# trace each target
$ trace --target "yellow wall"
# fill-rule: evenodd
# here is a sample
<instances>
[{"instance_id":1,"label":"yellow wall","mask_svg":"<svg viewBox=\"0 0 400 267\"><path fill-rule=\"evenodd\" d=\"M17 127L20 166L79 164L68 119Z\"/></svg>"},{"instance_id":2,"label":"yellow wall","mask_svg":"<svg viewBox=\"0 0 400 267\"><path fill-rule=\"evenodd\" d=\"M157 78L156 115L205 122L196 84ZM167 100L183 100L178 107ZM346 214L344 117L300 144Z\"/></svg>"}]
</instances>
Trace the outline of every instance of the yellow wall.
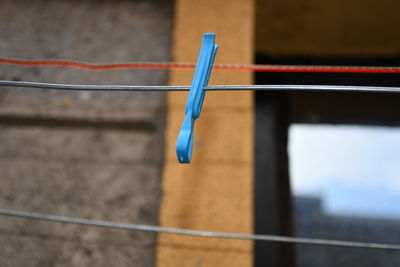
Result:
<instances>
[{"instance_id":1,"label":"yellow wall","mask_svg":"<svg viewBox=\"0 0 400 267\"><path fill-rule=\"evenodd\" d=\"M400 24L400 1L394 0L336 0L332 1L324 0L258 0L256 9L257 29L256 48L257 52L269 53L275 56L311 55L318 56L391 56L400 54L400 36L397 31Z\"/></svg>"},{"instance_id":2,"label":"yellow wall","mask_svg":"<svg viewBox=\"0 0 400 267\"><path fill-rule=\"evenodd\" d=\"M178 164L175 152L175 142L183 120L187 93L169 93L168 98L168 106L165 161L162 186L163 192L159 223L163 226L202 230L244 233L252 233L253 221L252 187L253 183L253 96L251 92L207 92L202 113L195 126L194 150L191 164ZM224 1L208 0L199 1L191 0L176 0L173 38L173 61L178 62L196 62L204 32L216 32L216 43L220 46L215 63L252 63L253 57L254 7L253 0L228 0ZM252 266L252 241L245 241L216 239L160 234L157 249L157 266ZM251 84L253 80L252 72L212 71L210 84ZM171 74L170 85L189 85L194 71L182 70L173 70Z\"/></svg>"}]
</instances>

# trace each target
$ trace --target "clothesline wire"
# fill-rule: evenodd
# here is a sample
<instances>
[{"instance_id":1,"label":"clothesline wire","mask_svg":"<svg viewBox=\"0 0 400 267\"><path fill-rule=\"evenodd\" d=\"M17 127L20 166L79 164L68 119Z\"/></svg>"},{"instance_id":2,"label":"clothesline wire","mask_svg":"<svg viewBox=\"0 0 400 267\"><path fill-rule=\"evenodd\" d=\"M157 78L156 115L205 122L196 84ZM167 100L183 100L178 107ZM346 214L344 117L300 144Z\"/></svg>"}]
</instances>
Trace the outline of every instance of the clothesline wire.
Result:
<instances>
[{"instance_id":1,"label":"clothesline wire","mask_svg":"<svg viewBox=\"0 0 400 267\"><path fill-rule=\"evenodd\" d=\"M239 91L243 90L266 91L304 91L325 92L329 91L334 92L367 92L390 93L400 93L400 87L389 87L367 86L350 86L328 85L214 85L205 87L205 90L210 91ZM66 90L101 91L190 91L190 86L146 86L124 85L88 85L66 84L61 84L37 82L21 81L0 80L0 86L7 86L29 88L38 88L45 89Z\"/></svg>"},{"instance_id":2,"label":"clothesline wire","mask_svg":"<svg viewBox=\"0 0 400 267\"><path fill-rule=\"evenodd\" d=\"M347 241L314 238L292 237L276 235L248 234L217 232L195 230L138 224L125 223L59 216L4 209L0 209L0 215L5 216L72 224L136 231L141 231L185 235L213 238L238 239L313 245L371 249L392 250L400 251L400 245L376 243ZM236 70L282 72L318 72L341 73L400 73L400 67L362 66L316 66L282 65L250 65L228 64L214 64L213 70ZM107 64L100 65L69 61L54 61L44 60L40 61L28 60L17 60L0 58L0 64L9 64L27 66L60 66L96 70L119 69L194 69L197 64L187 63L147 62ZM238 90L259 90L282 91L317 91L358 92L400 93L400 87L353 86L309 85L217 85L205 87L205 90L213 91ZM113 91L188 91L190 86L141 86L119 85L88 85L60 84L37 82L0 80L0 86L6 86L66 90Z\"/></svg>"},{"instance_id":3,"label":"clothesline wire","mask_svg":"<svg viewBox=\"0 0 400 267\"><path fill-rule=\"evenodd\" d=\"M307 65L276 65L246 64L214 64L213 70L225 70L248 71L271 72L314 72L337 73L400 73L400 67L396 66L339 66ZM156 62L138 62L124 63L96 64L86 63L77 61L55 60L28 60L14 59L0 58L0 64L27 66L58 66L84 69L91 70L131 69L194 69L197 65L193 63Z\"/></svg>"},{"instance_id":4,"label":"clothesline wire","mask_svg":"<svg viewBox=\"0 0 400 267\"><path fill-rule=\"evenodd\" d=\"M242 240L253 240L288 243L313 245L358 248L370 249L391 250L400 251L400 245L378 243L360 242L335 240L314 238L294 237L275 235L251 234L244 234L221 232L204 231L178 228L174 228L158 226L139 224L124 223L108 221L94 220L80 218L60 216L45 214L27 212L23 211L4 209L0 209L0 215L5 216L39 220L62 223L75 224L96 227L100 227L136 231L141 231L161 233L175 234L211 238L239 239Z\"/></svg>"}]
</instances>

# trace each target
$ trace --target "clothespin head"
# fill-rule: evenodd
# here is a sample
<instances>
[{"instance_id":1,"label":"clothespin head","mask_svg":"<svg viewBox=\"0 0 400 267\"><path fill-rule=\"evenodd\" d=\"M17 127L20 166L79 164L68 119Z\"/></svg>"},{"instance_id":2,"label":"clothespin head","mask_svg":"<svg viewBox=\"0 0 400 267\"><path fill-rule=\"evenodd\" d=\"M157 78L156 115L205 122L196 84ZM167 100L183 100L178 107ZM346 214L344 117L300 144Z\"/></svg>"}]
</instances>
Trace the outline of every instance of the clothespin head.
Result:
<instances>
[{"instance_id":1,"label":"clothespin head","mask_svg":"<svg viewBox=\"0 0 400 267\"><path fill-rule=\"evenodd\" d=\"M211 33L205 33L203 36L203 40L191 86L187 102L186 104L185 117L182 127L177 139L176 148L177 156L180 163L190 163L191 159L193 143L193 130L195 121L200 115L205 96L205 92L204 87L206 87L208 83L213 63L217 52L218 46L214 44L215 38L215 34Z\"/></svg>"}]
</instances>

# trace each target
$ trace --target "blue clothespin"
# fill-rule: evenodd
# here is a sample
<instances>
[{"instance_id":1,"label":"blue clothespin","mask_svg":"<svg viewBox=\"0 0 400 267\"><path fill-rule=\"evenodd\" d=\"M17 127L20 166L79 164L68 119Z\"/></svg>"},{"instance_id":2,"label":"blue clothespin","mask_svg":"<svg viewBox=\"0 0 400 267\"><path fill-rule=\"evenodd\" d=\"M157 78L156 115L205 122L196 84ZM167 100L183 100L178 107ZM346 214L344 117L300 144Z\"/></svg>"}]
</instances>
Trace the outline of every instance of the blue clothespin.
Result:
<instances>
[{"instance_id":1,"label":"blue clothespin","mask_svg":"<svg viewBox=\"0 0 400 267\"><path fill-rule=\"evenodd\" d=\"M176 148L177 156L180 163L190 163L192 153L193 141L193 134L194 122L200 115L205 95L204 87L207 86L212 67L216 53L217 53L218 45L214 44L215 37L215 33L205 33L203 36L202 44L198 59L187 102L185 113L186 115L180 132L177 139Z\"/></svg>"}]
</instances>

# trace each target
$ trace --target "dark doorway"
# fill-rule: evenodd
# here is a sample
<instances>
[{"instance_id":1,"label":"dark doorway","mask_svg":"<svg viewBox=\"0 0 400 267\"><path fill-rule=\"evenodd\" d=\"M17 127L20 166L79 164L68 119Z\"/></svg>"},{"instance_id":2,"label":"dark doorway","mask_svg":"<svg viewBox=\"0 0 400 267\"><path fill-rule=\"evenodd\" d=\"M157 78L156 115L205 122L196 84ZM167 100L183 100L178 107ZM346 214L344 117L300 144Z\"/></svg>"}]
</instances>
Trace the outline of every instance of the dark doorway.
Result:
<instances>
[{"instance_id":1,"label":"dark doorway","mask_svg":"<svg viewBox=\"0 0 400 267\"><path fill-rule=\"evenodd\" d=\"M299 233L295 226L304 203L292 197L290 185L288 152L288 131L291 124L298 124L365 125L400 126L400 94L395 94L318 92L278 93L256 92L255 96L256 110L255 149L256 153L255 166L255 233L260 234L295 235ZM400 86L400 74L347 74L325 73L256 73L256 84L306 84L339 85L394 86ZM296 246L261 242L255 242L255 266L304 266L305 259L304 255L299 258L298 253L321 255L334 254L335 250L327 250L321 251L312 246L300 250ZM292 64L311 65L400 66L400 58L277 58L261 55L256 60L258 64ZM352 255L359 255L368 251L355 252L347 249L346 259L339 264L352 263ZM319 257L319 262L313 261L317 266L324 262L323 258ZM311 259L307 264L313 263Z\"/></svg>"}]
</instances>

